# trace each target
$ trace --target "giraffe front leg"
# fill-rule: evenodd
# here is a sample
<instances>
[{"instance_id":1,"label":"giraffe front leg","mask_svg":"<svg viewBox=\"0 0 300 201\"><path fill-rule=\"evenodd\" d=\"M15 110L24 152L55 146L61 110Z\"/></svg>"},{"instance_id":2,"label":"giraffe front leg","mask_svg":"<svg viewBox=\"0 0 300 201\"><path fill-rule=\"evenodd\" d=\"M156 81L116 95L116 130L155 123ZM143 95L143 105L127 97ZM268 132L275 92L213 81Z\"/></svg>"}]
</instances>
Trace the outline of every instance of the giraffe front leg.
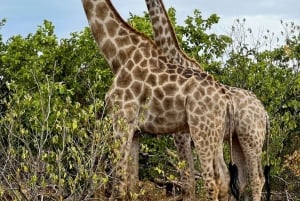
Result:
<instances>
[{"instance_id":1,"label":"giraffe front leg","mask_svg":"<svg viewBox=\"0 0 300 201\"><path fill-rule=\"evenodd\" d=\"M130 156L129 161L129 169L128 167L129 173L128 172L129 177L128 179L129 181L129 192L133 195L138 195L139 191L139 184L138 186L139 178L139 138L138 134L135 134L133 137L131 148Z\"/></svg>"},{"instance_id":2,"label":"giraffe front leg","mask_svg":"<svg viewBox=\"0 0 300 201\"><path fill-rule=\"evenodd\" d=\"M191 137L189 133L177 133L175 134L174 135L174 140L177 151L179 158L180 161L184 161L185 165L181 171L181 177L183 196L183 200L190 201L194 201L195 199L195 189L196 185L194 173L194 165L192 149L191 144Z\"/></svg>"},{"instance_id":3,"label":"giraffe front leg","mask_svg":"<svg viewBox=\"0 0 300 201\"><path fill-rule=\"evenodd\" d=\"M215 169L214 165L215 153L217 149L217 145L216 138L210 136L213 136L213 132L209 131L209 128L201 130L200 129L199 131L197 127L190 127L191 135L193 139L195 146L199 159L201 166L201 174L204 181L204 188L206 192L206 200L209 201L218 201L218 197L219 191L216 179L215 178ZM204 130L208 131L206 132L202 131Z\"/></svg>"},{"instance_id":4,"label":"giraffe front leg","mask_svg":"<svg viewBox=\"0 0 300 201\"><path fill-rule=\"evenodd\" d=\"M116 162L114 170L114 176L113 192L110 199L111 201L116 200L131 200L130 190L136 185L129 183L136 179L136 175L132 176L130 174L134 172L135 175L139 172L135 171L138 166L133 170L129 168L137 162L136 151L138 155L138 150L135 149L138 145L138 138L134 138L134 134L137 128L136 121L136 109L132 103L133 106L125 109L120 109L113 114L113 127L115 142L114 146L115 160ZM132 154L133 158L130 157Z\"/></svg>"}]
</instances>

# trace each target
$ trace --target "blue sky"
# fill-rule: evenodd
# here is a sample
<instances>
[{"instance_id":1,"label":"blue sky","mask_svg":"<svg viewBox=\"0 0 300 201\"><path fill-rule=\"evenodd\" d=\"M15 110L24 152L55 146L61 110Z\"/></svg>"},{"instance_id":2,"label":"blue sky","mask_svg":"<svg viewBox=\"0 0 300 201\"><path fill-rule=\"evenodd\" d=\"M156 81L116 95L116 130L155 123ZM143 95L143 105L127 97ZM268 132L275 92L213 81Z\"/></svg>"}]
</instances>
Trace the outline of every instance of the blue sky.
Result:
<instances>
[{"instance_id":1,"label":"blue sky","mask_svg":"<svg viewBox=\"0 0 300 201\"><path fill-rule=\"evenodd\" d=\"M239 18L246 18L249 26L254 30L269 29L277 33L281 28L280 21L281 19L287 22L293 21L300 26L300 0L250 0L247 1L237 0L164 0L166 7L173 6L177 12L177 20L181 24L188 15L192 15L194 9L199 9L203 14L206 17L214 13L218 14L222 19L216 28L212 31L219 32L225 32L229 30L234 19ZM52 21L55 26L55 32L58 37L68 37L71 32L81 31L83 27L88 26L84 12L80 0L0 0L0 19L7 18L7 23L0 31L3 36L4 40L14 35L19 34L25 36L29 33L35 32L38 25L41 25L44 19ZM142 14L146 9L144 0L112 0L112 2L120 13L123 18L127 19L129 12L136 14Z\"/></svg>"}]
</instances>

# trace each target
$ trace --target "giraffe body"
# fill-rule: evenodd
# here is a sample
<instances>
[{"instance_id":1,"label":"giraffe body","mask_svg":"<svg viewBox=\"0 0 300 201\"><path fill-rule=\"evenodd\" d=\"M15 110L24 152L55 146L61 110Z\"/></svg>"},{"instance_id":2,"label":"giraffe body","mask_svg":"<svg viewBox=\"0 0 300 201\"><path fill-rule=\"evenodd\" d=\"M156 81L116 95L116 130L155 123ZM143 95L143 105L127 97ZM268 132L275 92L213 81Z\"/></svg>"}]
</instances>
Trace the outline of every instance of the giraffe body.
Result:
<instances>
[{"instance_id":1,"label":"giraffe body","mask_svg":"<svg viewBox=\"0 0 300 201\"><path fill-rule=\"evenodd\" d=\"M129 174L129 155L131 154L135 131L139 130L158 135L174 133L190 133L196 147L198 155L202 165L202 175L204 179L208 201L218 201L220 177L223 175L216 166L223 161L216 160L223 143L224 136L231 132L233 113L231 99L227 94L227 89L216 82L208 74L192 69L188 69L168 62L167 58L163 56L155 44L143 35L132 29L119 15L109 0L82 0L85 11L94 37L102 53L115 74L114 81L107 94L106 99L113 124L114 136L120 143L120 159L115 168L117 189L112 198L116 199L125 200L129 198L128 192L131 188L129 184L131 179Z\"/></svg>"},{"instance_id":2,"label":"giraffe body","mask_svg":"<svg viewBox=\"0 0 300 201\"><path fill-rule=\"evenodd\" d=\"M266 133L266 130L268 122L268 116L262 104L252 92L234 87L224 86L229 90L228 94L230 95L233 101L235 115L234 116L234 126L235 124L234 135L232 141L232 150L233 160L239 168L239 176L240 186L242 190L245 188L247 181L247 173L249 176L253 200L257 201L261 199L261 193L264 182L264 178L261 165L261 159L262 149ZM154 38L155 42L172 63L178 64L193 69L197 69L203 72L203 70L197 62L186 55L180 48L175 33L163 4L162 0L146 0L147 5L154 30ZM180 140L184 140L188 141L187 137Z\"/></svg>"}]
</instances>

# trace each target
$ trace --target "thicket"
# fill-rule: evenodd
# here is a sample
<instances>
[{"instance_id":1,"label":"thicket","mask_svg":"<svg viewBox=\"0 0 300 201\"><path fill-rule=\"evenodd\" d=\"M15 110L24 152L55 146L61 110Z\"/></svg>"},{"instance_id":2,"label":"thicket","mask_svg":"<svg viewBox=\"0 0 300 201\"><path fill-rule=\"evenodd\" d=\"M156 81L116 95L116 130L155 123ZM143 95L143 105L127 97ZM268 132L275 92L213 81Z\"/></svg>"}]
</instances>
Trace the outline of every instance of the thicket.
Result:
<instances>
[{"instance_id":1,"label":"thicket","mask_svg":"<svg viewBox=\"0 0 300 201\"><path fill-rule=\"evenodd\" d=\"M45 20L35 33L31 33L24 37L20 35L12 36L5 42L2 37L1 28L6 25L3 19L0 24L0 167L0 200L88 200L96 194L101 197L111 177L111 167L115 159L112 151L117 145L113 142L110 118L106 118L104 96L113 78L112 74L106 62L99 52L88 28L76 33L71 33L69 38L59 39L55 34L54 24ZM204 19L200 11L195 10L194 15L188 17L183 25L176 24L176 10L171 8L169 13L182 48L189 55L194 58L211 74L222 83L251 90L261 99L270 116L271 122L270 147L270 157L273 168L271 174L273 193L285 200L296 200L300 198L300 78L299 74L300 52L300 28L293 23L282 22L282 33L273 33L268 30L255 34L247 25L246 20L236 20L227 36L211 33L211 28L220 20L216 14ZM152 137L142 133L140 160L140 180L145 181L177 181L182 162L177 160L171 137ZM152 32L149 16L146 12L143 16L130 15L128 22L137 29L152 37Z\"/></svg>"}]
</instances>

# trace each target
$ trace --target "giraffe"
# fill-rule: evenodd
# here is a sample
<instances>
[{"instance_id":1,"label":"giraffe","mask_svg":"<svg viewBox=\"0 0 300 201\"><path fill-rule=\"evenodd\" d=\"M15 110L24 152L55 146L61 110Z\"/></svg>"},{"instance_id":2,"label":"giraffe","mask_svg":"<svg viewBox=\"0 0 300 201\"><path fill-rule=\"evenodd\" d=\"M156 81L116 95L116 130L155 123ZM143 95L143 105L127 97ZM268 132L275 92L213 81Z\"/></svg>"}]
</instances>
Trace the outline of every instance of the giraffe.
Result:
<instances>
[{"instance_id":1,"label":"giraffe","mask_svg":"<svg viewBox=\"0 0 300 201\"><path fill-rule=\"evenodd\" d=\"M201 171L206 191L207 200L214 201L220 199L219 188L221 177L229 178L218 168L224 161L215 156L224 154L222 149L224 136L230 135L233 124L233 109L230 96L227 95L227 89L214 80L210 75L193 69L187 69L181 66L170 63L151 40L133 29L123 20L109 0L82 0L83 5L92 33L99 48L115 75L112 85L106 95L109 115L112 117L114 136L120 143L119 149L120 157L115 167L116 182L114 186L116 189L113 193L111 199L126 200L131 198L128 193L130 179L128 170L135 131L143 131L157 135L189 133L195 145L201 165Z\"/></svg>"},{"instance_id":2,"label":"giraffe","mask_svg":"<svg viewBox=\"0 0 300 201\"><path fill-rule=\"evenodd\" d=\"M261 159L262 149L268 127L268 116L262 104L252 92L246 90L223 85L228 88L234 104L235 118L235 130L232 142L233 159L241 171L239 173L239 179L242 192L245 187L247 182L246 177L248 172L250 178L253 200L257 201L261 199L261 192L265 181L261 165ZM181 49L178 43L176 35L164 6L162 0L146 0L146 2L154 32L154 40L156 44L168 58L172 63L204 72L200 65L194 60L188 57ZM182 138L183 141L189 139Z\"/></svg>"}]
</instances>

